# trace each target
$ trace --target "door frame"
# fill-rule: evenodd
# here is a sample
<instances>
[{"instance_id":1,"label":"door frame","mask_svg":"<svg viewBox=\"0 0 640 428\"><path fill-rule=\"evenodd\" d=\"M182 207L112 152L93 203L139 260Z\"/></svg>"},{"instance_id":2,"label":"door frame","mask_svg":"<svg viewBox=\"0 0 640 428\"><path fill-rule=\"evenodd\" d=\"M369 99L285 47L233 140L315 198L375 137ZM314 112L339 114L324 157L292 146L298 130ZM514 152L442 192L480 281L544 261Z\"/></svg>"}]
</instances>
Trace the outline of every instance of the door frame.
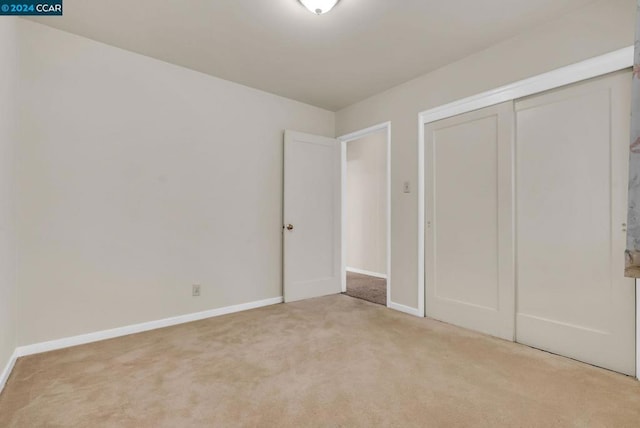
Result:
<instances>
[{"instance_id":1,"label":"door frame","mask_svg":"<svg viewBox=\"0 0 640 428\"><path fill-rule=\"evenodd\" d=\"M424 314L426 288L425 273L425 162L425 141L424 128L426 124L464 113L543 92L629 68L634 65L634 45L595 57L488 91L420 112L418 116L418 163L419 167L418 190L418 287L422 291L419 295L419 310ZM636 280L636 376L640 381L640 280Z\"/></svg>"},{"instance_id":2,"label":"door frame","mask_svg":"<svg viewBox=\"0 0 640 428\"><path fill-rule=\"evenodd\" d=\"M342 259L341 268L342 292L346 292L346 248L347 244L346 233L346 224L347 210L346 206L347 192L347 143L360 139L374 133L386 130L387 141L386 146L386 200L387 204L386 211L386 293L386 306L391 308L394 304L391 300L391 122L387 121L364 129L347 134L337 138L341 145L341 221L342 225L341 232Z\"/></svg>"}]
</instances>

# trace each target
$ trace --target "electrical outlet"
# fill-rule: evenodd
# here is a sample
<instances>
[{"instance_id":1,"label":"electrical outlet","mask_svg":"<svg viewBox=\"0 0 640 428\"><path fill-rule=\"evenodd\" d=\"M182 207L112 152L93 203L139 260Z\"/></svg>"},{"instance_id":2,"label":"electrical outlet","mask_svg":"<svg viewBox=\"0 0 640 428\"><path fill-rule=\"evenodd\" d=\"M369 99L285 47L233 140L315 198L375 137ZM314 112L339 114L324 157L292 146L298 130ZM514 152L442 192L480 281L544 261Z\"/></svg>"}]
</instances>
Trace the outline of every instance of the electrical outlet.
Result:
<instances>
[{"instance_id":1,"label":"electrical outlet","mask_svg":"<svg viewBox=\"0 0 640 428\"><path fill-rule=\"evenodd\" d=\"M201 287L199 284L195 284L193 285L192 286L192 296L196 297L200 297Z\"/></svg>"}]
</instances>

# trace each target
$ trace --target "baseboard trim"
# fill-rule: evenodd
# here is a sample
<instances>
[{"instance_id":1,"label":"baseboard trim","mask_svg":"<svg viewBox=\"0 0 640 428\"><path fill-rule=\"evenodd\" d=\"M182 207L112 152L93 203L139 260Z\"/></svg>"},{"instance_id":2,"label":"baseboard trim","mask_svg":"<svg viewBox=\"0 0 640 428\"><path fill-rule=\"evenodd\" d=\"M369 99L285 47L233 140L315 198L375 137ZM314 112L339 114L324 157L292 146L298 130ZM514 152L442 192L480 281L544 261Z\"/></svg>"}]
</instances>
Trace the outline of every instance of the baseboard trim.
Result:
<instances>
[{"instance_id":1,"label":"baseboard trim","mask_svg":"<svg viewBox=\"0 0 640 428\"><path fill-rule=\"evenodd\" d=\"M12 354L0 377L0 392L1 394L6 384L18 358L16 349Z\"/></svg>"},{"instance_id":2,"label":"baseboard trim","mask_svg":"<svg viewBox=\"0 0 640 428\"><path fill-rule=\"evenodd\" d=\"M95 342L167 327L191 322L224 315L248 310L283 303L283 297L277 297L264 300L252 302L200 312L132 325L101 331L70 337L39 343L18 347L13 355L16 357L20 357L52 351Z\"/></svg>"},{"instance_id":3,"label":"baseboard trim","mask_svg":"<svg viewBox=\"0 0 640 428\"><path fill-rule=\"evenodd\" d=\"M385 274L359 269L358 268L346 267L345 270L349 272L375 277L383 279L387 279L387 275Z\"/></svg>"},{"instance_id":4,"label":"baseboard trim","mask_svg":"<svg viewBox=\"0 0 640 428\"><path fill-rule=\"evenodd\" d=\"M390 301L389 300L388 307L388 308L402 312L411 315L422 318L423 317L420 313L419 309L413 308L400 304Z\"/></svg>"}]
</instances>

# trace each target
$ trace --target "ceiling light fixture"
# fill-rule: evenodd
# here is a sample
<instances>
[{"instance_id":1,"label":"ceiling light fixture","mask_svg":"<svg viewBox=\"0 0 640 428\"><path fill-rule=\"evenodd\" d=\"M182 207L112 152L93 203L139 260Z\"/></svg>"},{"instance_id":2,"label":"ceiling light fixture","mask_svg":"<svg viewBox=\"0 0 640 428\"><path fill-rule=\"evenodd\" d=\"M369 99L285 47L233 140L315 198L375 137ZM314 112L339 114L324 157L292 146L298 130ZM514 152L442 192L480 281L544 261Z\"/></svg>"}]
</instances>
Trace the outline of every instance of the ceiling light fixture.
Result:
<instances>
[{"instance_id":1,"label":"ceiling light fixture","mask_svg":"<svg viewBox=\"0 0 640 428\"><path fill-rule=\"evenodd\" d=\"M299 0L301 4L307 8L310 11L315 14L320 15L328 12L337 4L339 0Z\"/></svg>"}]
</instances>

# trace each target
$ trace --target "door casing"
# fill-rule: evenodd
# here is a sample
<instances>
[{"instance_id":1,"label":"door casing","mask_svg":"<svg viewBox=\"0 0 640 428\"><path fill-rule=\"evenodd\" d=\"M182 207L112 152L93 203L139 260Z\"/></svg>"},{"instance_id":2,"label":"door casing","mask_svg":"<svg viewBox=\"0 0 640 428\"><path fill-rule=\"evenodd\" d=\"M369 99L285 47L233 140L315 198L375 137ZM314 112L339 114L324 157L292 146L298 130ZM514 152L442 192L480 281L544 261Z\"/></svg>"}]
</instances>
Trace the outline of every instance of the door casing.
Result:
<instances>
[{"instance_id":1,"label":"door casing","mask_svg":"<svg viewBox=\"0 0 640 428\"><path fill-rule=\"evenodd\" d=\"M386 242L386 270L387 300L386 305L393 308L394 304L391 299L391 122L384 122L337 138L341 145L341 212L342 232L341 237L342 255L341 270L342 292L346 292L346 257L347 237L346 239L347 205L347 143L360 139L374 133L385 131L387 140L386 147Z\"/></svg>"}]
</instances>

